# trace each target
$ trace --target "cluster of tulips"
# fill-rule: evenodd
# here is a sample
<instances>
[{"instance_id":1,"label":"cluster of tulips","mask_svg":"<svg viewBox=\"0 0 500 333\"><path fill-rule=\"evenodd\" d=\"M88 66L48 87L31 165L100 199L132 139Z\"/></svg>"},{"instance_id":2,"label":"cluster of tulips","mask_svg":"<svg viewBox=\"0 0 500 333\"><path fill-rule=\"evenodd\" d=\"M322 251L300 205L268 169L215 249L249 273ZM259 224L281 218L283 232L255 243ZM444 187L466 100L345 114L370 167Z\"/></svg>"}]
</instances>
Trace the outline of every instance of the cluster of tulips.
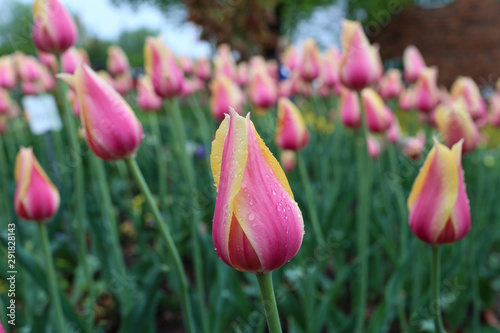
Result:
<instances>
[{"instance_id":1,"label":"cluster of tulips","mask_svg":"<svg viewBox=\"0 0 500 333\"><path fill-rule=\"evenodd\" d=\"M178 57L165 45L161 37L149 37L144 44L144 74L135 82L125 53L117 46L109 47L107 71L94 72L84 50L75 48L78 32L72 17L58 0L35 0L33 8L33 40L38 50L37 57L17 53L0 57L0 133L9 135L7 121L20 116L20 109L8 92L20 88L24 96L53 92L57 82L60 101L65 111L64 122L71 151L78 153L81 149L80 139L84 139L95 156L89 157L99 170L103 169L102 161L125 161L153 215L178 281L177 296L181 305L186 332L209 332L205 311L202 250L198 235L201 218L196 195L197 175L188 149L185 124L179 103L196 94L200 103L206 102L219 129L214 133L202 120L200 124L204 143L212 146L209 161L217 193L211 230L215 255L234 270L256 274L264 303L269 332L281 332L281 324L270 273L286 264L299 252L306 230L311 229L317 246L324 246L326 241L315 205L314 194L301 150L310 145L311 135L298 105L314 95L332 102L333 111L323 116L340 131L343 126L355 142L358 191L355 211L360 269L358 285L356 332L363 332L366 320L369 240L372 188L371 165L387 147L392 157L396 147L410 160L419 160L432 144L405 205L400 184L395 184L399 199L394 205L415 235L432 249L432 298L439 299L439 251L442 244L457 242L468 234L471 224L471 215L462 166L462 155L472 152L484 138L479 130L488 123L495 127L500 126L500 90L491 96L488 109L475 82L469 77L459 77L449 91L438 86L438 69L427 66L417 48L410 46L403 53L404 73L395 68L384 71L377 46L371 45L358 22L344 21L341 36L342 52L333 46L322 54L313 39L304 42L300 51L291 45L276 61L257 56L237 64L229 47L222 44L213 59ZM184 263L163 212L168 205L166 182L167 161L161 148L157 148L159 202L154 198L135 159L145 136L142 125L127 99L135 95L137 107L151 115L151 130L161 140L158 114L164 109L171 115L180 175L176 181L186 183L193 198L191 232L199 318L195 316L189 295L190 284ZM61 202L59 191L39 164L31 148L20 147L15 163L16 187L13 200L16 214L21 219L38 223L44 252L50 297L54 311L54 331L67 332L67 320L57 283L46 224L59 210ZM82 162L73 169L78 256L91 294L93 281L86 259L84 188L85 182ZM287 179L297 165L304 188L308 215L304 218ZM115 222L107 226L113 238L112 250L117 270L126 272ZM279 163L255 129L272 126L275 146L281 151ZM395 112L410 114L412 124L422 130L403 136ZM97 173L104 205L113 210L105 173ZM125 317L132 306L132 289L118 295ZM439 311L434 312L435 332L445 332ZM405 229L401 228L401 259L407 256ZM432 138L434 127L439 134ZM317 105L309 105L313 113Z\"/></svg>"}]
</instances>

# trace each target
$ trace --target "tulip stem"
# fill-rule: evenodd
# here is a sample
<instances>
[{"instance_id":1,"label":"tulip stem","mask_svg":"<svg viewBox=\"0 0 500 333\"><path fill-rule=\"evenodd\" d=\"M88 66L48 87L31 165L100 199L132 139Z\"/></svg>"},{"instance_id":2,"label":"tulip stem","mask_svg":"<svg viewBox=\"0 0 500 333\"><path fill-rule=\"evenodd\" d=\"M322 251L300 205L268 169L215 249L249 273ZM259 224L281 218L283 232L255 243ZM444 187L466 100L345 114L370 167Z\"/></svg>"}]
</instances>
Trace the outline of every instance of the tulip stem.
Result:
<instances>
[{"instance_id":1,"label":"tulip stem","mask_svg":"<svg viewBox=\"0 0 500 333\"><path fill-rule=\"evenodd\" d=\"M164 152L161 150L163 150L160 125L159 124L159 119L156 113L152 113L150 116L150 121L151 129L157 141L155 145L156 155L157 160L158 164L159 194L160 198L160 207L164 214L166 214L168 205L167 202L167 165Z\"/></svg>"},{"instance_id":2,"label":"tulip stem","mask_svg":"<svg viewBox=\"0 0 500 333\"><path fill-rule=\"evenodd\" d=\"M57 332L66 332L65 323L58 291L56 276L54 265L50 248L46 225L44 221L40 223L38 223L42 245L46 263L46 270L49 287L50 297L53 304L56 320Z\"/></svg>"},{"instance_id":3,"label":"tulip stem","mask_svg":"<svg viewBox=\"0 0 500 333\"><path fill-rule=\"evenodd\" d=\"M435 328L435 333L447 333L443 326L441 315L440 302L440 291L439 293L440 285L440 247L436 245L432 245L432 260L431 279L432 297L431 304L434 304L433 309L434 320Z\"/></svg>"},{"instance_id":4,"label":"tulip stem","mask_svg":"<svg viewBox=\"0 0 500 333\"><path fill-rule=\"evenodd\" d=\"M267 320L269 331L269 333L280 333L282 332L280 320L273 287L272 276L271 272L264 274L256 274L260 289L262 297Z\"/></svg>"},{"instance_id":5,"label":"tulip stem","mask_svg":"<svg viewBox=\"0 0 500 333\"><path fill-rule=\"evenodd\" d=\"M368 257L369 231L370 203L369 199L371 186L371 166L369 154L367 147L367 135L368 131L364 113L362 111L361 115L362 123L362 127L358 132L356 152L358 173L358 191L357 226L358 248L358 255L360 259L359 285L358 314L355 332L359 333L363 332L364 325L366 314L367 297L368 287ZM361 95L359 93L360 105L363 105L361 99Z\"/></svg>"},{"instance_id":6,"label":"tulip stem","mask_svg":"<svg viewBox=\"0 0 500 333\"><path fill-rule=\"evenodd\" d=\"M141 191L145 197L146 201L156 220L161 234L172 257L175 269L177 273L179 280L181 296L181 302L183 310L184 316L185 314L184 323L187 332L192 333L196 332L188 293L188 282L179 252L167 227L166 223L159 210L151 192L135 159L131 158L126 160L127 164Z\"/></svg>"},{"instance_id":7,"label":"tulip stem","mask_svg":"<svg viewBox=\"0 0 500 333\"><path fill-rule=\"evenodd\" d=\"M309 215L313 229L319 245L322 247L325 245L323 234L319 221L317 212L314 200L310 180L308 176L305 164L301 153L297 153L297 162L300 175L305 192Z\"/></svg>"}]
</instances>

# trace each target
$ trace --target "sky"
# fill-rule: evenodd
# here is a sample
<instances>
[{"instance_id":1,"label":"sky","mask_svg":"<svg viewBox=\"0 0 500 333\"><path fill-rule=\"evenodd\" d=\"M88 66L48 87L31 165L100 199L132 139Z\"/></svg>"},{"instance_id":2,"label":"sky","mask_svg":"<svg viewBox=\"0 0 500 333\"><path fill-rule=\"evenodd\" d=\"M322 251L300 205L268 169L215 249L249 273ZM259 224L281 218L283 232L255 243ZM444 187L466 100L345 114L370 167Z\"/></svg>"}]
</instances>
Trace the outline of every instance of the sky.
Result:
<instances>
[{"instance_id":1,"label":"sky","mask_svg":"<svg viewBox=\"0 0 500 333\"><path fill-rule=\"evenodd\" d=\"M169 13L169 17L162 13L157 8L142 4L136 11L127 5L117 6L113 5L110 0L61 0L71 12L77 14L88 31L103 39L116 39L123 30L132 30L142 27L147 27L160 32L166 42L177 54L197 57L210 55L211 49L209 43L199 40L200 28L190 22L182 22L186 12ZM343 10L342 5L317 10L307 22L303 22L299 25L297 34L293 44L298 44L308 37L312 37L319 41L321 45L338 44L338 35L340 31L340 20ZM32 3L32 0L21 0L26 3Z\"/></svg>"}]
</instances>

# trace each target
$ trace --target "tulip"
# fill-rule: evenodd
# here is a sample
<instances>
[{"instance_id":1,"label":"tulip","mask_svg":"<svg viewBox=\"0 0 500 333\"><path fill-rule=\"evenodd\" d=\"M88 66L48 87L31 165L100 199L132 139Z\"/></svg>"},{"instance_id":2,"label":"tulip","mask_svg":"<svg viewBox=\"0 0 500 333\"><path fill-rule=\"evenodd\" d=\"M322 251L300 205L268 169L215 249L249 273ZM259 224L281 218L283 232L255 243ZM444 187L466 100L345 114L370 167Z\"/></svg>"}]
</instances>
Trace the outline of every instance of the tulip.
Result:
<instances>
[{"instance_id":1,"label":"tulip","mask_svg":"<svg viewBox=\"0 0 500 333\"><path fill-rule=\"evenodd\" d=\"M299 52L295 46L291 45L292 46L288 46L284 53L282 58L282 62L288 69L292 71L299 66L300 58Z\"/></svg>"},{"instance_id":2,"label":"tulip","mask_svg":"<svg viewBox=\"0 0 500 333\"><path fill-rule=\"evenodd\" d=\"M274 81L278 81L279 79L279 70L277 61L273 59L272 59L265 61L265 66L268 74Z\"/></svg>"},{"instance_id":3,"label":"tulip","mask_svg":"<svg viewBox=\"0 0 500 333\"><path fill-rule=\"evenodd\" d=\"M86 141L93 152L102 159L109 161L126 159L134 156L142 141L143 137L143 132L141 124L130 107L125 101L109 84L86 65L80 65L76 70L74 75L62 74L58 76L65 81L72 87L74 87L80 104L81 120L82 125L86 133Z\"/></svg>"},{"instance_id":4,"label":"tulip","mask_svg":"<svg viewBox=\"0 0 500 333\"><path fill-rule=\"evenodd\" d=\"M500 95L499 93L495 93L490 97L489 102L490 108L490 112L488 116L489 123L493 126L497 128L498 127L500 127Z\"/></svg>"},{"instance_id":5,"label":"tulip","mask_svg":"<svg viewBox=\"0 0 500 333\"><path fill-rule=\"evenodd\" d=\"M399 140L401 136L401 132L398 120L396 119L398 118L394 118L394 120L389 128L386 133L386 136L390 143L391 142L393 144L397 143Z\"/></svg>"},{"instance_id":6,"label":"tulip","mask_svg":"<svg viewBox=\"0 0 500 333\"><path fill-rule=\"evenodd\" d=\"M115 76L127 73L130 71L130 67L128 59L124 51L118 46L113 45L108 48L107 53L107 69L109 73L113 76Z\"/></svg>"},{"instance_id":7,"label":"tulip","mask_svg":"<svg viewBox=\"0 0 500 333\"><path fill-rule=\"evenodd\" d=\"M46 92L52 91L55 87L56 83L55 79L53 75L49 70L49 69L44 66L40 66L40 74L41 72L40 80L40 84L41 86L43 91Z\"/></svg>"},{"instance_id":8,"label":"tulip","mask_svg":"<svg viewBox=\"0 0 500 333\"><path fill-rule=\"evenodd\" d=\"M303 52L301 60L299 64L299 72L303 80L307 82L311 82L318 77L320 73L321 63L321 59L318 47L314 39L310 38L303 43Z\"/></svg>"},{"instance_id":9,"label":"tulip","mask_svg":"<svg viewBox=\"0 0 500 333\"><path fill-rule=\"evenodd\" d=\"M31 147L27 148L21 147L16 159L15 168L15 172L16 188L14 198L14 206L16 213L21 219L38 222L43 222L55 215L59 207L60 199L59 192L39 164L34 155Z\"/></svg>"},{"instance_id":10,"label":"tulip","mask_svg":"<svg viewBox=\"0 0 500 333\"><path fill-rule=\"evenodd\" d=\"M24 81L34 81L39 80L41 75L40 68L40 64L37 59L32 56L23 56L18 57L18 66L19 74L20 78Z\"/></svg>"},{"instance_id":11,"label":"tulip","mask_svg":"<svg viewBox=\"0 0 500 333\"><path fill-rule=\"evenodd\" d=\"M16 74L13 60L12 56L2 56L0 59L0 88L11 90L15 88L17 83L17 78Z\"/></svg>"},{"instance_id":12,"label":"tulip","mask_svg":"<svg viewBox=\"0 0 500 333\"><path fill-rule=\"evenodd\" d=\"M356 92L344 87L341 88L339 107L340 117L342 122L346 127L353 128L358 128L361 124L361 113L358 96L357 96Z\"/></svg>"},{"instance_id":13,"label":"tulip","mask_svg":"<svg viewBox=\"0 0 500 333\"><path fill-rule=\"evenodd\" d=\"M426 140L425 133L421 132L415 137L408 138L404 144L403 150L403 154L410 159L415 160L419 159L423 152L424 152Z\"/></svg>"},{"instance_id":14,"label":"tulip","mask_svg":"<svg viewBox=\"0 0 500 333\"><path fill-rule=\"evenodd\" d=\"M21 88L23 95L37 95L41 93L42 93L41 86L40 88L38 82L28 81L22 81L21 84Z\"/></svg>"},{"instance_id":15,"label":"tulip","mask_svg":"<svg viewBox=\"0 0 500 333\"><path fill-rule=\"evenodd\" d=\"M236 81L238 85L242 87L248 84L249 80L249 70L248 65L247 63L243 61L237 66Z\"/></svg>"},{"instance_id":16,"label":"tulip","mask_svg":"<svg viewBox=\"0 0 500 333\"><path fill-rule=\"evenodd\" d=\"M367 140L367 149L369 154L372 159L376 159L380 154L382 150L379 140L372 135L368 135Z\"/></svg>"},{"instance_id":17,"label":"tulip","mask_svg":"<svg viewBox=\"0 0 500 333\"><path fill-rule=\"evenodd\" d=\"M297 161L295 160L297 159L296 152L292 150L283 150L280 155L281 166L282 166L285 172L290 173L295 169Z\"/></svg>"},{"instance_id":18,"label":"tulip","mask_svg":"<svg viewBox=\"0 0 500 333\"><path fill-rule=\"evenodd\" d=\"M275 137L276 145L283 150L290 150L297 151L305 147L309 141L309 133L298 107L286 97L281 97L278 102L278 115L276 132Z\"/></svg>"},{"instance_id":19,"label":"tulip","mask_svg":"<svg viewBox=\"0 0 500 333\"><path fill-rule=\"evenodd\" d=\"M402 89L402 90L399 96L398 104L400 109L403 110L408 111L413 109L415 105L415 95L413 87L409 87L406 89Z\"/></svg>"},{"instance_id":20,"label":"tulip","mask_svg":"<svg viewBox=\"0 0 500 333\"><path fill-rule=\"evenodd\" d=\"M248 89L248 94L251 101L253 105L260 109L266 109L272 106L276 103L278 97L278 93L277 86L267 72L265 66L259 66L253 69Z\"/></svg>"},{"instance_id":21,"label":"tulip","mask_svg":"<svg viewBox=\"0 0 500 333\"><path fill-rule=\"evenodd\" d=\"M375 82L380 74L380 59L378 59L374 49L370 45L366 36L359 22L344 20L342 23L342 28L341 39L343 52L339 70L342 83L350 89L360 90Z\"/></svg>"},{"instance_id":22,"label":"tulip","mask_svg":"<svg viewBox=\"0 0 500 333\"><path fill-rule=\"evenodd\" d=\"M379 51L379 44L375 44L370 46L370 52L372 63L374 70L374 77L373 82L379 82L383 75L384 70L382 62Z\"/></svg>"},{"instance_id":23,"label":"tulip","mask_svg":"<svg viewBox=\"0 0 500 333\"><path fill-rule=\"evenodd\" d=\"M417 48L412 45L410 45L405 48L403 55L404 79L408 82L412 83L416 81L420 73L426 66L425 62L422 56Z\"/></svg>"},{"instance_id":24,"label":"tulip","mask_svg":"<svg viewBox=\"0 0 500 333\"><path fill-rule=\"evenodd\" d=\"M137 102L140 108L145 111L157 111L161 108L162 104L162 100L155 92L151 80L148 76L141 76L138 81L138 85Z\"/></svg>"},{"instance_id":25,"label":"tulip","mask_svg":"<svg viewBox=\"0 0 500 333\"><path fill-rule=\"evenodd\" d=\"M440 133L443 139L448 146L451 147L463 139L463 144L460 145L463 149L462 153L465 154L475 149L479 141L479 132L470 115L466 109L466 104L462 98L460 98L447 105L443 104L438 107L436 111L436 122Z\"/></svg>"},{"instance_id":26,"label":"tulip","mask_svg":"<svg viewBox=\"0 0 500 333\"><path fill-rule=\"evenodd\" d=\"M437 68L432 67L430 68L426 68L420 71L415 87L414 95L415 101L415 105L417 109L423 112L428 113L432 111L439 103L439 90L437 86Z\"/></svg>"},{"instance_id":27,"label":"tulip","mask_svg":"<svg viewBox=\"0 0 500 333\"><path fill-rule=\"evenodd\" d=\"M78 32L75 23L73 19L65 7L61 4L59 0L35 0L33 6L33 40L37 48L45 52L57 54L61 54L76 43L78 36Z\"/></svg>"},{"instance_id":28,"label":"tulip","mask_svg":"<svg viewBox=\"0 0 500 333\"><path fill-rule=\"evenodd\" d=\"M182 70L185 74L191 74L193 71L193 62L191 58L187 56L183 55L184 56L180 56L178 60L180 66Z\"/></svg>"},{"instance_id":29,"label":"tulip","mask_svg":"<svg viewBox=\"0 0 500 333\"><path fill-rule=\"evenodd\" d=\"M295 201L284 172L256 131L248 115L245 119L231 109L230 113L221 124L212 145L211 164L217 193L212 232L215 249L219 258L228 265L240 271L256 273L267 273L279 268L294 257L301 245L304 232L304 225L301 211Z\"/></svg>"},{"instance_id":30,"label":"tulip","mask_svg":"<svg viewBox=\"0 0 500 333\"><path fill-rule=\"evenodd\" d=\"M396 69L391 69L386 72L384 77L380 80L379 87L379 93L382 98L386 100L393 98L398 98L403 90L403 86L401 78L401 72Z\"/></svg>"},{"instance_id":31,"label":"tulip","mask_svg":"<svg viewBox=\"0 0 500 333\"><path fill-rule=\"evenodd\" d=\"M465 188L464 177L461 162L462 141L458 142L450 149L435 140L434 147L429 153L419 174L416 179L408 199L409 219L410 228L415 235L424 242L434 244L453 243L464 237L470 229L470 211L469 202Z\"/></svg>"},{"instance_id":32,"label":"tulip","mask_svg":"<svg viewBox=\"0 0 500 333\"><path fill-rule=\"evenodd\" d=\"M229 47L225 44L221 44L218 48L217 53L213 60L215 76L223 75L227 76L232 79L234 79L236 74L236 66Z\"/></svg>"},{"instance_id":33,"label":"tulip","mask_svg":"<svg viewBox=\"0 0 500 333\"><path fill-rule=\"evenodd\" d=\"M366 117L367 126L370 131L378 133L383 132L388 129L391 125L394 119L394 117L391 111L384 103L381 97L371 88L366 88L361 91L362 102L364 110Z\"/></svg>"},{"instance_id":34,"label":"tulip","mask_svg":"<svg viewBox=\"0 0 500 333\"><path fill-rule=\"evenodd\" d=\"M292 86L292 82L291 79L286 79L278 82L278 97L290 97L292 96L292 92L291 90Z\"/></svg>"},{"instance_id":35,"label":"tulip","mask_svg":"<svg viewBox=\"0 0 500 333\"><path fill-rule=\"evenodd\" d=\"M144 51L145 55L145 69L146 75L150 76L154 88L157 95L163 98L170 98L181 93L184 77L183 73L176 63L174 56L171 50L167 48L160 36L155 38L151 37L147 38Z\"/></svg>"},{"instance_id":36,"label":"tulip","mask_svg":"<svg viewBox=\"0 0 500 333\"><path fill-rule=\"evenodd\" d=\"M115 87L115 81L107 71L103 70L99 70L97 73L99 77L103 79L107 83L113 87Z\"/></svg>"},{"instance_id":37,"label":"tulip","mask_svg":"<svg viewBox=\"0 0 500 333\"><path fill-rule=\"evenodd\" d=\"M323 55L322 62L322 66L321 75L323 83L327 86L331 88L335 88L340 85L339 70L338 66L339 62L339 57L341 57L340 53L336 47L332 47Z\"/></svg>"},{"instance_id":38,"label":"tulip","mask_svg":"<svg viewBox=\"0 0 500 333\"><path fill-rule=\"evenodd\" d=\"M63 72L66 73L73 74L78 66L84 61L80 53L77 48L73 47L71 47L61 55L61 64Z\"/></svg>"},{"instance_id":39,"label":"tulip","mask_svg":"<svg viewBox=\"0 0 500 333\"><path fill-rule=\"evenodd\" d=\"M57 73L59 70L57 59L55 55L50 53L45 52L40 50L37 50L37 54L39 61L53 73Z\"/></svg>"},{"instance_id":40,"label":"tulip","mask_svg":"<svg viewBox=\"0 0 500 333\"><path fill-rule=\"evenodd\" d=\"M11 100L10 95L8 91L0 88L0 114L4 114L6 115L8 113L11 106Z\"/></svg>"},{"instance_id":41,"label":"tulip","mask_svg":"<svg viewBox=\"0 0 500 333\"><path fill-rule=\"evenodd\" d=\"M131 75L128 71L124 73L119 75L115 77L113 86L117 92L118 92L123 96L124 96L133 89L133 80Z\"/></svg>"},{"instance_id":42,"label":"tulip","mask_svg":"<svg viewBox=\"0 0 500 333\"><path fill-rule=\"evenodd\" d=\"M218 76L211 82L211 90L210 105L212 116L219 122L224 120L225 116L229 111L229 107L233 108L240 114L242 114L243 108L243 101L242 94L238 86L226 76Z\"/></svg>"},{"instance_id":43,"label":"tulip","mask_svg":"<svg viewBox=\"0 0 500 333\"><path fill-rule=\"evenodd\" d=\"M485 112L483 108L481 94L477 85L470 77L460 77L455 80L452 86L450 93L450 98L455 99L461 97L463 98L467 106L467 110L470 114L473 120L476 120L484 116Z\"/></svg>"},{"instance_id":44,"label":"tulip","mask_svg":"<svg viewBox=\"0 0 500 333\"><path fill-rule=\"evenodd\" d=\"M211 68L210 61L206 57L202 57L197 60L194 66L194 72L195 76L204 81L206 81L210 78L211 74Z\"/></svg>"}]
</instances>

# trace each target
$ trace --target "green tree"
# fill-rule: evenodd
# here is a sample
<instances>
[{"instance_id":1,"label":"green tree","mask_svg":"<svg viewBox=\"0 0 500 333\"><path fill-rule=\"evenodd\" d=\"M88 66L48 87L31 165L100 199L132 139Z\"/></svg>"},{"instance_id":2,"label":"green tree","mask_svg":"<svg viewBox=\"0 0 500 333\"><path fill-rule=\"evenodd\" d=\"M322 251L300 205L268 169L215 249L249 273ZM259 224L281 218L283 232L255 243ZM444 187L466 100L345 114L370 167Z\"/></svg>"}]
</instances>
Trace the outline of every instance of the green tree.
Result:
<instances>
[{"instance_id":1,"label":"green tree","mask_svg":"<svg viewBox=\"0 0 500 333\"><path fill-rule=\"evenodd\" d=\"M32 15L32 10L31 5L18 2L12 0L2 5L2 18L0 21L0 55L10 54L17 50L30 54L35 53L35 48L32 39L32 28L33 24Z\"/></svg>"},{"instance_id":2,"label":"green tree","mask_svg":"<svg viewBox=\"0 0 500 333\"><path fill-rule=\"evenodd\" d=\"M156 36L158 32L144 27L134 30L127 30L122 32L118 38L117 43L124 51L127 55L131 66L134 67L142 67L144 63L143 49L145 41L148 36Z\"/></svg>"}]
</instances>

